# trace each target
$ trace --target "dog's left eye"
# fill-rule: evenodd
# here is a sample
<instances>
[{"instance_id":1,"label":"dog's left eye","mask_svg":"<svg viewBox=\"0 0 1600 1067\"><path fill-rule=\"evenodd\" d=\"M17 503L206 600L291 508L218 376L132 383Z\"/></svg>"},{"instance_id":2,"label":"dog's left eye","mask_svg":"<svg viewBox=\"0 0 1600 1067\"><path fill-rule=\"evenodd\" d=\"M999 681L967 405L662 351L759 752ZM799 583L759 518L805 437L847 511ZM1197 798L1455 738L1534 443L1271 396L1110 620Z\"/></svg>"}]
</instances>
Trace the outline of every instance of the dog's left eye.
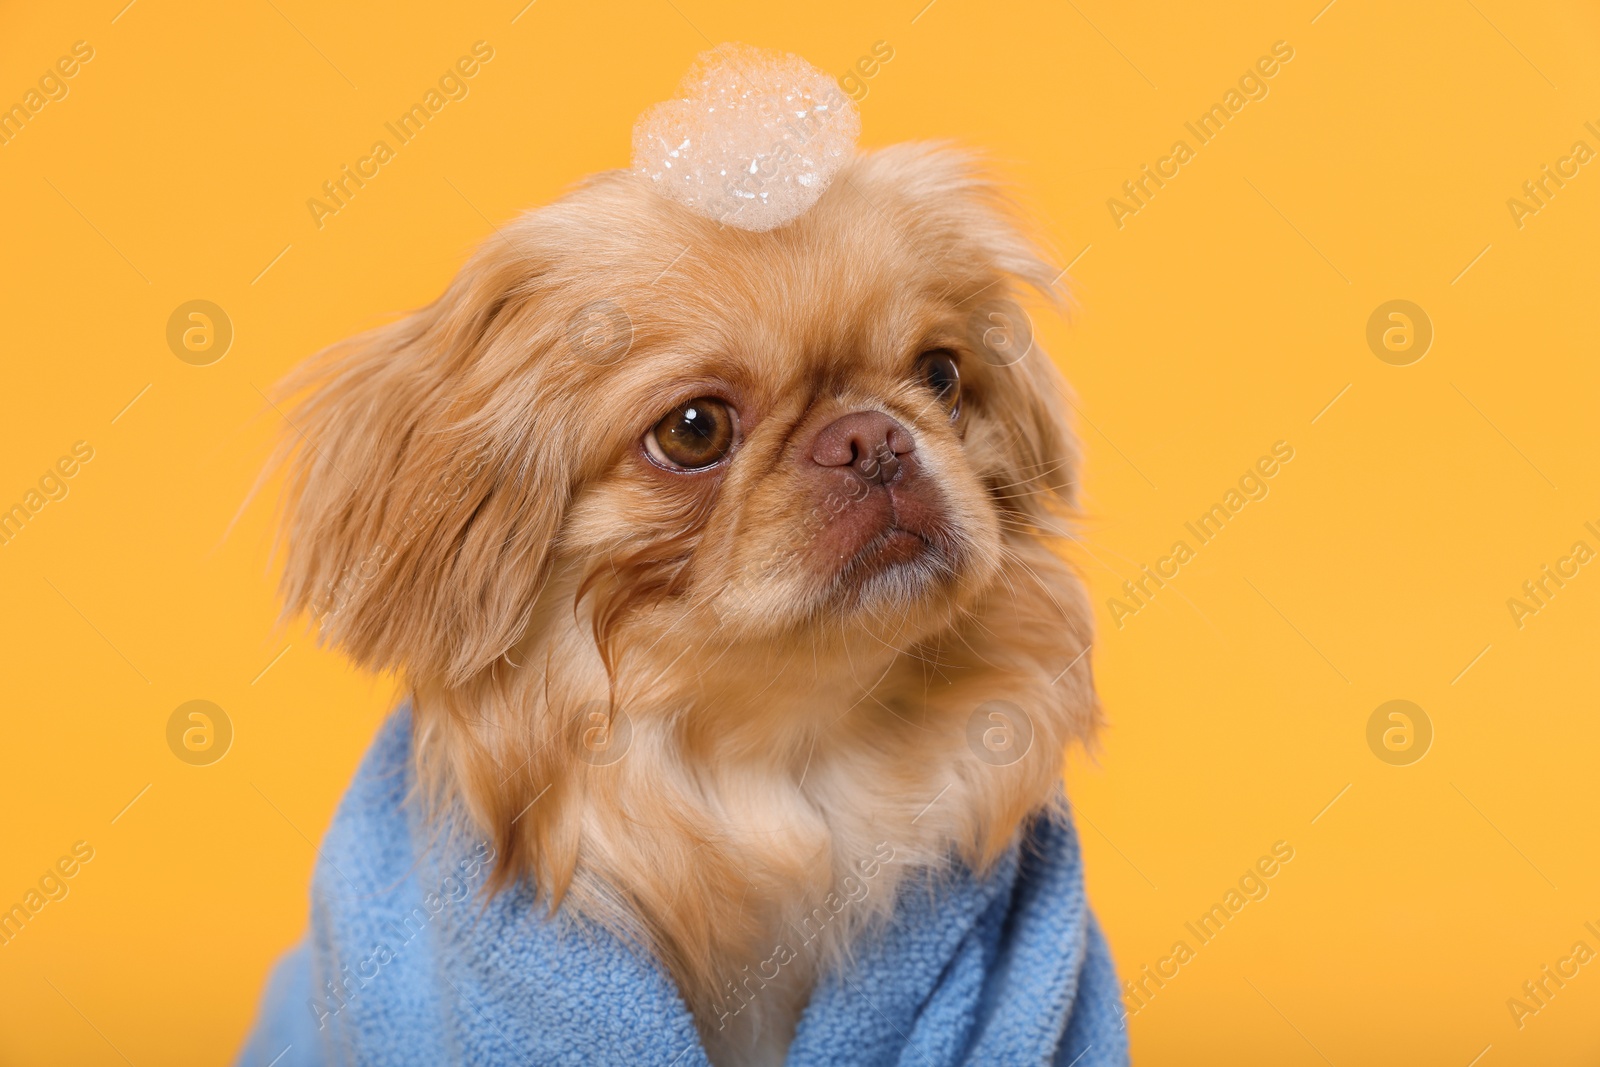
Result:
<instances>
[{"instance_id":1,"label":"dog's left eye","mask_svg":"<svg viewBox=\"0 0 1600 1067\"><path fill-rule=\"evenodd\" d=\"M923 382L933 391L953 420L959 412L961 400L960 376L956 359L953 353L945 350L935 350L923 354L918 361L918 372Z\"/></svg>"},{"instance_id":2,"label":"dog's left eye","mask_svg":"<svg viewBox=\"0 0 1600 1067\"><path fill-rule=\"evenodd\" d=\"M703 397L686 402L672 410L644 436L644 446L651 459L670 470L687 471L702 470L713 466L726 456L733 446L735 434L734 414L727 405L716 399Z\"/></svg>"}]
</instances>

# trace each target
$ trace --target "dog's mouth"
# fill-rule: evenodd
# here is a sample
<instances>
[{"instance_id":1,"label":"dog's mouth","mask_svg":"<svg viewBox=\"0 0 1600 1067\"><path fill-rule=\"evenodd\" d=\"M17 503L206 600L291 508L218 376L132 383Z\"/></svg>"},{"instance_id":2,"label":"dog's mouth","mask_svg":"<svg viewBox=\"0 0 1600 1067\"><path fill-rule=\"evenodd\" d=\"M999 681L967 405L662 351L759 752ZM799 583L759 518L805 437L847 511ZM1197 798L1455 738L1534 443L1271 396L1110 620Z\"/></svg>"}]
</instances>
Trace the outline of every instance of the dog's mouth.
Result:
<instances>
[{"instance_id":1,"label":"dog's mouth","mask_svg":"<svg viewBox=\"0 0 1600 1067\"><path fill-rule=\"evenodd\" d=\"M840 515L838 526L830 532L830 562L834 567L828 589L832 600L845 605L861 605L889 599L905 602L919 597L956 579L960 560L959 541L929 507L901 507L885 493L877 508L868 503L864 514Z\"/></svg>"},{"instance_id":2,"label":"dog's mouth","mask_svg":"<svg viewBox=\"0 0 1600 1067\"><path fill-rule=\"evenodd\" d=\"M875 537L841 569L832 585L830 598L837 608L844 610L908 610L918 605L931 606L941 592L954 589L959 581L960 572L955 553L935 539L901 528L892 528Z\"/></svg>"},{"instance_id":3,"label":"dog's mouth","mask_svg":"<svg viewBox=\"0 0 1600 1067\"><path fill-rule=\"evenodd\" d=\"M938 551L931 540L922 534L899 526L892 525L866 543L846 567L858 572L858 576L863 578L871 574L897 566L911 563L929 553Z\"/></svg>"}]
</instances>

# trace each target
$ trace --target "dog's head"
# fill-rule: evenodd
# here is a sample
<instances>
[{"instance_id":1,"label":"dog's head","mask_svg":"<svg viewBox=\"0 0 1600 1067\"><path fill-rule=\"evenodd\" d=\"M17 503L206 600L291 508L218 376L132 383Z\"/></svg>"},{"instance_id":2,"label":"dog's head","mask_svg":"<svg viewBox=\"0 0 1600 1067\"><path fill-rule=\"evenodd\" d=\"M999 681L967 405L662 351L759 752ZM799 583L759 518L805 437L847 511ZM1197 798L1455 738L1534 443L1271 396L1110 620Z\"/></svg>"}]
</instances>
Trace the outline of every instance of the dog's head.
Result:
<instances>
[{"instance_id":1,"label":"dog's head","mask_svg":"<svg viewBox=\"0 0 1600 1067\"><path fill-rule=\"evenodd\" d=\"M576 603L608 668L646 645L669 660L694 649L803 649L820 657L868 642L905 648L945 628L998 578L1009 544L1048 533L1053 512L1071 503L1076 460L1056 373L1007 298L1018 281L1049 292L1053 273L1029 248L992 183L953 150L903 146L860 156L807 214L779 230L758 234L721 226L666 201L623 173L599 176L561 200L499 229L436 302L400 321L336 346L311 365L293 423L304 441L291 467L287 608L309 611L327 636L365 666L402 669L411 680L457 686L491 667Z\"/></svg>"},{"instance_id":2,"label":"dog's head","mask_svg":"<svg viewBox=\"0 0 1600 1067\"><path fill-rule=\"evenodd\" d=\"M953 150L903 146L857 157L805 215L768 233L729 229L667 201L630 175L608 174L498 230L432 306L331 349L292 381L285 599L363 666L400 670L414 697L421 782L440 805L459 799L497 848L496 889L521 878L622 930L641 926L706 1020L728 960L764 944L785 893L829 891L834 851L883 840L933 863L955 842L976 865L992 861L1055 789L1066 744L1091 732L1098 711L1088 673L1089 611L1082 587L1052 544L1076 481L1076 447L1063 419L1064 386L1009 295L1019 283L1048 292L1056 279L1018 230L995 186ZM989 751L997 700L1022 711L1032 727L1004 756ZM822 818L804 790L824 790L834 808ZM631 723L631 750L612 732L621 709ZM952 795L931 815L932 774Z\"/></svg>"}]
</instances>

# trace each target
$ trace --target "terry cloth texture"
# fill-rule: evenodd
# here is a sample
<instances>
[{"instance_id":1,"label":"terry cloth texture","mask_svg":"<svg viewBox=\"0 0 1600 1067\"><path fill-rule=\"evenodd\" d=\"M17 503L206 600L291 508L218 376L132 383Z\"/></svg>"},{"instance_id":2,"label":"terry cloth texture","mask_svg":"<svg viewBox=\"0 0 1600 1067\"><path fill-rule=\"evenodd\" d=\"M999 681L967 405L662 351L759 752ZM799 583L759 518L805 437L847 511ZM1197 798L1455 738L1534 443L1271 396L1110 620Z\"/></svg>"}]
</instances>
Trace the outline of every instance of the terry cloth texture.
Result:
<instances>
[{"instance_id":1,"label":"terry cloth texture","mask_svg":"<svg viewBox=\"0 0 1600 1067\"><path fill-rule=\"evenodd\" d=\"M326 836L313 878L310 933L276 965L239 1067L510 1065L643 1065L707 1067L696 1028L671 979L649 957L603 931L551 916L525 887L505 891L486 904L478 891L495 859L491 845L458 834L446 837L424 824L407 798L413 785L409 707L393 714L365 758ZM797 1067L848 1065L1120 1067L1129 1061L1118 984L1107 946L1084 897L1077 839L1070 823L1046 816L981 880L962 868L923 884L907 883L889 926L858 944L851 969L822 979L801 1019L786 1062Z\"/></svg>"}]
</instances>

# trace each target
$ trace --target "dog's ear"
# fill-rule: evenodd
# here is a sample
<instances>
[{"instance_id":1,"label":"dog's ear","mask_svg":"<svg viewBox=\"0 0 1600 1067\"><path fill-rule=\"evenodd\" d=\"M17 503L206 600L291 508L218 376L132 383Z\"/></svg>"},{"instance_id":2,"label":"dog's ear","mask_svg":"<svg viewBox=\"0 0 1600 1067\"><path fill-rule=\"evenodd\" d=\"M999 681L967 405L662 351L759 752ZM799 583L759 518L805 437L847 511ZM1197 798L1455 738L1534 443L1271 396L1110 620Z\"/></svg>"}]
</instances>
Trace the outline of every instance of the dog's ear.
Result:
<instances>
[{"instance_id":1,"label":"dog's ear","mask_svg":"<svg viewBox=\"0 0 1600 1067\"><path fill-rule=\"evenodd\" d=\"M538 409L555 386L561 330L540 313L548 270L526 241L532 227L516 226L478 252L437 301L401 320L338 344L313 359L283 384L290 427L280 459L287 465L282 531L287 559L282 585L286 615L309 612L324 643L343 649L360 666L460 684L510 649L522 634L545 577L549 551L571 491L574 450L536 437Z\"/></svg>"},{"instance_id":2,"label":"dog's ear","mask_svg":"<svg viewBox=\"0 0 1600 1067\"><path fill-rule=\"evenodd\" d=\"M1035 254L1022 229L1009 225L997 234L994 262L1005 278L1005 285L973 298L969 327L974 346L985 356L988 389L996 396L996 409L1005 412L1009 431L1006 444L1013 466L1008 484L997 493L1009 507L1030 517L1040 528L1050 528L1054 513L1075 511L1081 459L1078 442L1066 413L1074 398L1070 386L1037 337L1031 316L1017 299L1026 287L1059 309L1067 302L1053 280L1054 270Z\"/></svg>"}]
</instances>

